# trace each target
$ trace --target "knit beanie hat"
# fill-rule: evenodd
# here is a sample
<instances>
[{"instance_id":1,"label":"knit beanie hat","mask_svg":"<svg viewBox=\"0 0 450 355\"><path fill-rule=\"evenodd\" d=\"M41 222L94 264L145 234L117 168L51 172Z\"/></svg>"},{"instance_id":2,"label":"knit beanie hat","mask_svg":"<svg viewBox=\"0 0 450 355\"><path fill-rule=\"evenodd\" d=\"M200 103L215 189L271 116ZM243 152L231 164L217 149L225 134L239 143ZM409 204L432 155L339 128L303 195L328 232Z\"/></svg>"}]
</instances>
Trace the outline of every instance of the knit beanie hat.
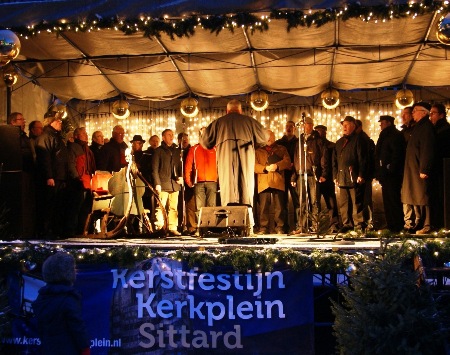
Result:
<instances>
[{"instance_id":1,"label":"knit beanie hat","mask_svg":"<svg viewBox=\"0 0 450 355\"><path fill-rule=\"evenodd\" d=\"M68 283L73 284L76 278L75 263L74 257L70 254L62 252L58 252L46 259L43 265L42 269L42 273L44 281L48 283Z\"/></svg>"}]
</instances>

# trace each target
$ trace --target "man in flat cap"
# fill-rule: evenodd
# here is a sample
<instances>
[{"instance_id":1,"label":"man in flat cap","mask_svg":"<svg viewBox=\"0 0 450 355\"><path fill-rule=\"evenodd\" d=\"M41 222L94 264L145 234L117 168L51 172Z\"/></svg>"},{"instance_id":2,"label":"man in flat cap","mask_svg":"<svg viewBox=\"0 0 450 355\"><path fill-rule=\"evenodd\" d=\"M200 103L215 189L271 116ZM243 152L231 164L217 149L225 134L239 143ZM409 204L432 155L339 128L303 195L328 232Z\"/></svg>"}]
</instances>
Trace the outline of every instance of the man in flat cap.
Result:
<instances>
[{"instance_id":1,"label":"man in flat cap","mask_svg":"<svg viewBox=\"0 0 450 355\"><path fill-rule=\"evenodd\" d=\"M416 124L407 145L401 197L403 203L413 205L415 214L415 221L411 220L411 216L405 215L405 227L412 225L417 234L427 234L432 231L430 211L431 187L430 180L433 169L434 159L436 152L436 138L433 125L429 119L431 104L424 102L420 102L413 105L412 115Z\"/></svg>"},{"instance_id":2,"label":"man in flat cap","mask_svg":"<svg viewBox=\"0 0 450 355\"><path fill-rule=\"evenodd\" d=\"M381 115L379 120L381 131L376 145L375 154L375 159L376 165L375 176L382 186L382 196L387 227L390 231L397 232L402 231L404 218L401 197L401 189L403 177L406 143L403 134L394 126L394 117L386 115Z\"/></svg>"},{"instance_id":3,"label":"man in flat cap","mask_svg":"<svg viewBox=\"0 0 450 355\"><path fill-rule=\"evenodd\" d=\"M363 231L365 228L363 215L366 177L367 179L367 155L368 147L367 143L361 135L356 133L356 127L355 118L351 116L346 116L342 122L343 136L337 141L333 157L333 176L335 183L339 188L338 199L339 211L342 223L341 232L346 232L354 228L358 231Z\"/></svg>"}]
</instances>

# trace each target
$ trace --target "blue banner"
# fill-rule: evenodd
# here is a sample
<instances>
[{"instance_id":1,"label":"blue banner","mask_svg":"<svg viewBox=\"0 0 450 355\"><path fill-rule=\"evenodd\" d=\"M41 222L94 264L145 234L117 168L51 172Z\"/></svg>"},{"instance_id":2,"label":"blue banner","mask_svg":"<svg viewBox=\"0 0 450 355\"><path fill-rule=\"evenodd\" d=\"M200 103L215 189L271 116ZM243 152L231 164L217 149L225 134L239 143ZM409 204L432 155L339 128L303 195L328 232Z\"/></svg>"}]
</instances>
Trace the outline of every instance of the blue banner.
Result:
<instances>
[{"instance_id":1,"label":"blue banner","mask_svg":"<svg viewBox=\"0 0 450 355\"><path fill-rule=\"evenodd\" d=\"M133 268L123 269L100 266L78 266L77 279L75 286L82 294L84 318L91 338L91 354L212 354L216 353L267 354L314 354L313 300L312 274L306 271L278 270L263 273L255 272L241 273L228 270L201 271L197 268L189 268L177 261L166 258L153 258L141 262ZM37 296L38 289L44 284L39 275L18 274L9 276L11 312L16 316L13 321L11 335L2 339L3 346L28 354L38 354L41 342L35 324L31 303Z\"/></svg>"}]
</instances>

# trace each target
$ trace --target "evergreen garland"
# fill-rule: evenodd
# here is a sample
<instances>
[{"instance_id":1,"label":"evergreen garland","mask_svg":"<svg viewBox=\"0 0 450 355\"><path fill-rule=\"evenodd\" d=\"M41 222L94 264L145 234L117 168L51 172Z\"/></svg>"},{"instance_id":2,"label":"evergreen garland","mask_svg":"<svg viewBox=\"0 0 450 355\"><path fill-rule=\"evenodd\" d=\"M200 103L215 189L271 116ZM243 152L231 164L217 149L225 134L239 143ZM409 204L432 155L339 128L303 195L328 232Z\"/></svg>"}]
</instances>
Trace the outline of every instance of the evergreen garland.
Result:
<instances>
[{"instance_id":1,"label":"evergreen garland","mask_svg":"<svg viewBox=\"0 0 450 355\"><path fill-rule=\"evenodd\" d=\"M91 18L78 21L67 21L63 20L50 22L44 20L38 24L11 27L10 29L19 35L26 38L37 35L42 32L59 33L68 31L83 32L91 32L103 30L113 30L120 31L126 35L130 35L139 32L148 37L159 37L164 33L172 39L193 36L198 27L203 28L212 33L218 34L223 30L227 30L233 33L236 28L244 28L250 30L252 34L256 31L263 32L269 30L270 20L281 19L286 20L288 33L293 28L314 26L319 27L339 19L346 21L350 19L358 19L365 21L383 22L395 19L420 16L436 12L445 13L450 12L450 4L446 1L435 1L427 0L420 2L411 2L398 4L394 2L385 5L369 6L363 6L358 2L350 3L341 7L336 7L319 10L301 10L297 9L283 10L272 10L270 15L260 15L243 12L229 15L224 14L214 15L193 15L180 18L153 18L149 16L142 16L138 18L103 18L97 14Z\"/></svg>"},{"instance_id":2,"label":"evergreen garland","mask_svg":"<svg viewBox=\"0 0 450 355\"><path fill-rule=\"evenodd\" d=\"M290 268L295 271L309 270L315 273L343 273L352 265L364 263L391 250L398 250L400 246L392 242L400 239L386 238L383 242L386 246L380 250L347 251L342 250L321 250L304 251L287 248L263 248L235 247L224 249L210 248L206 251L203 247L198 250L181 249L168 251L156 250L147 246L118 246L86 248L79 248L72 246L63 247L54 245L25 243L20 245L5 245L0 248L0 268L3 273L20 270L27 272L31 269L40 268L47 257L60 250L66 251L72 254L80 264L102 264L114 267L131 267L143 260L154 257L167 257L184 263L191 268L195 266L204 271L209 271L218 268L223 268L233 271L245 272L249 271L270 271L276 269ZM443 267L450 262L450 239L436 240L420 240L405 239L401 245L401 249L405 260L416 254L421 256L425 267Z\"/></svg>"}]
</instances>

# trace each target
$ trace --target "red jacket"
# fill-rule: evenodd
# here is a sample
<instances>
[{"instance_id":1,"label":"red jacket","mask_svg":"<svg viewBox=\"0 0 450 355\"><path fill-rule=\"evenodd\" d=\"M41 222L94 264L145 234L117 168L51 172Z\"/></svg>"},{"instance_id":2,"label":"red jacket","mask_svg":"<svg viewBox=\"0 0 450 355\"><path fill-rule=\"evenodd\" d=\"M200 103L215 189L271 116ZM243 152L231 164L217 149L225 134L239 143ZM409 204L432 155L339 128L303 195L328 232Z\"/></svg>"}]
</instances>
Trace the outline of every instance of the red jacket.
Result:
<instances>
[{"instance_id":1,"label":"red jacket","mask_svg":"<svg viewBox=\"0 0 450 355\"><path fill-rule=\"evenodd\" d=\"M198 182L217 182L218 177L217 173L216 152L216 147L211 149L207 149L203 148L199 143L190 148L186 159L184 172L185 176L184 177L187 185L191 187Z\"/></svg>"}]
</instances>

